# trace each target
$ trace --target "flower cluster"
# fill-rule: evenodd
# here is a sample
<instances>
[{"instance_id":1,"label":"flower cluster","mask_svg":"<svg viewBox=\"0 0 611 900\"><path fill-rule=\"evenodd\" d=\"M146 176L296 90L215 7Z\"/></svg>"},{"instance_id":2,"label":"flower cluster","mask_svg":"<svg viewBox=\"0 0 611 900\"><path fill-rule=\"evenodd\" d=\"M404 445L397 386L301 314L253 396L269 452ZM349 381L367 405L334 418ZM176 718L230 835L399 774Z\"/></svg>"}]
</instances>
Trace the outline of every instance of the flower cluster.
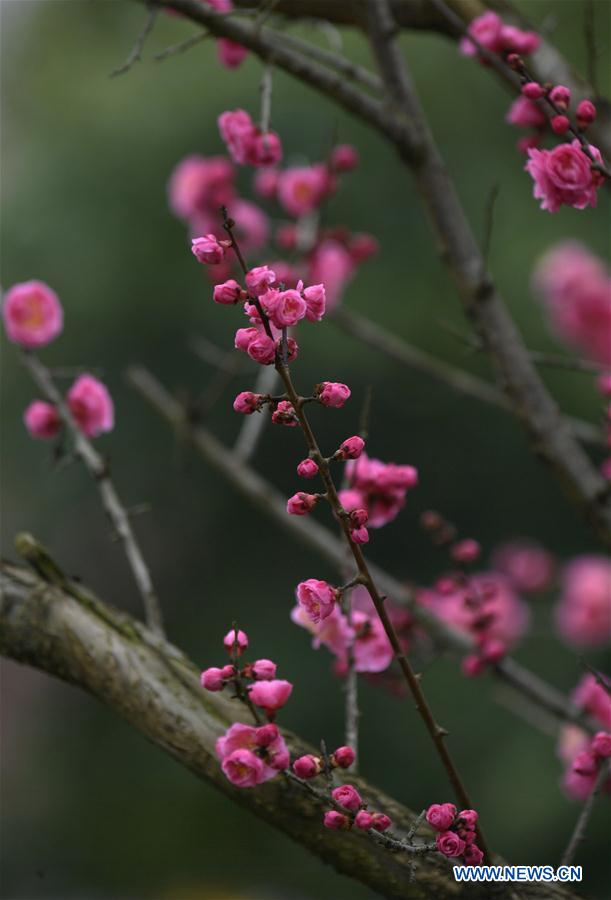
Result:
<instances>
[{"instance_id":1,"label":"flower cluster","mask_svg":"<svg viewBox=\"0 0 611 900\"><path fill-rule=\"evenodd\" d=\"M476 810L463 810L459 812L452 803L432 804L426 812L426 821L437 831L436 844L437 850L445 856L452 858L462 856L467 865L477 865L483 860L483 853L476 843L476 824L478 817Z\"/></svg>"},{"instance_id":2,"label":"flower cluster","mask_svg":"<svg viewBox=\"0 0 611 900\"><path fill-rule=\"evenodd\" d=\"M244 631L234 629L230 630L224 638L223 643L231 658L231 663L221 667L211 667L202 671L200 679L202 686L207 690L214 692L220 691L229 686L233 687L237 696L262 709L268 719L273 720L278 710L285 705L292 693L293 686L289 681L276 679L276 663L267 659L259 659L253 663L247 662L238 667L238 659L248 647L248 639Z\"/></svg>"},{"instance_id":3,"label":"flower cluster","mask_svg":"<svg viewBox=\"0 0 611 900\"><path fill-rule=\"evenodd\" d=\"M468 33L480 46L493 53L501 55L512 53L527 55L537 51L541 40L537 33L523 30L511 25L505 24L497 13L491 11L487 12L473 19L468 28ZM460 52L466 56L479 58L481 63L487 62L480 53L479 48L470 37L465 36L461 40L459 46Z\"/></svg>"},{"instance_id":4,"label":"flower cluster","mask_svg":"<svg viewBox=\"0 0 611 900\"><path fill-rule=\"evenodd\" d=\"M542 300L554 330L559 337L595 361L611 367L611 342L608 337L611 332L611 279L602 261L581 244L573 241L566 241L555 245L541 258L533 273L533 287Z\"/></svg>"},{"instance_id":5,"label":"flower cluster","mask_svg":"<svg viewBox=\"0 0 611 900\"><path fill-rule=\"evenodd\" d=\"M63 326L63 310L57 294L45 283L35 280L16 284L5 293L2 308L2 314L7 338L27 350L39 348L48 344L61 333ZM66 402L78 426L89 437L95 437L114 428L114 408L112 399L106 387L92 375L84 373L77 378L67 393ZM62 425L59 413L54 404L41 400L34 400L24 411L23 420L30 437L46 440L52 439L60 433Z\"/></svg>"},{"instance_id":6,"label":"flower cluster","mask_svg":"<svg viewBox=\"0 0 611 900\"><path fill-rule=\"evenodd\" d=\"M586 799L593 789L600 760L609 756L611 744L611 696L608 689L600 683L593 674L587 673L582 678L572 695L571 700L579 710L585 713L600 724L604 730L592 737L580 727L572 724L564 726L561 732L558 747L558 753L565 767L562 783L565 790L570 797L582 801ZM604 789L611 793L611 778L604 783ZM605 676L601 676L610 687L611 681Z\"/></svg>"},{"instance_id":7,"label":"flower cluster","mask_svg":"<svg viewBox=\"0 0 611 900\"><path fill-rule=\"evenodd\" d=\"M245 110L237 109L233 111L225 111L219 117L218 122L220 134L232 159L239 165L249 165L257 167L268 167L277 164L282 159L282 146L277 132L269 131L262 132L260 128L254 124L250 116Z\"/></svg>"},{"instance_id":8,"label":"flower cluster","mask_svg":"<svg viewBox=\"0 0 611 900\"><path fill-rule=\"evenodd\" d=\"M385 832L392 824L391 819L385 814L378 812L370 812L357 789L348 783L335 788L331 792L332 799L343 811L333 809L325 812L323 821L326 828L333 830L348 830L353 826L365 831L372 829L378 832Z\"/></svg>"},{"instance_id":9,"label":"flower cluster","mask_svg":"<svg viewBox=\"0 0 611 900\"><path fill-rule=\"evenodd\" d=\"M339 494L343 507L350 513L364 509L368 517L368 527L379 528L394 520L405 504L407 491L415 487L418 482L418 470L410 465L398 465L394 463L386 463L362 453L358 459L347 463L346 472L348 487Z\"/></svg>"},{"instance_id":10,"label":"flower cluster","mask_svg":"<svg viewBox=\"0 0 611 900\"><path fill-rule=\"evenodd\" d=\"M341 676L346 674L350 653L356 672L372 675L384 672L390 666L394 656L392 648L366 589L360 585L351 590L350 604L351 608L350 617L342 612L337 601L341 590L330 585L326 582L310 579L297 586L297 604L291 612L291 621L312 633L314 649L324 646L335 656L335 673ZM404 649L406 650L412 624L411 614L387 598L384 605Z\"/></svg>"},{"instance_id":11,"label":"flower cluster","mask_svg":"<svg viewBox=\"0 0 611 900\"><path fill-rule=\"evenodd\" d=\"M572 560L561 573L562 592L555 612L556 624L559 634L569 644L577 648L602 646L611 642L611 562L608 558L600 556L581 556Z\"/></svg>"},{"instance_id":12,"label":"flower cluster","mask_svg":"<svg viewBox=\"0 0 611 900\"><path fill-rule=\"evenodd\" d=\"M228 780L238 787L252 787L269 780L288 767L290 759L288 748L276 725L271 723L258 727L237 723L229 728L225 734L216 741L216 751L221 763L221 768Z\"/></svg>"}]
</instances>

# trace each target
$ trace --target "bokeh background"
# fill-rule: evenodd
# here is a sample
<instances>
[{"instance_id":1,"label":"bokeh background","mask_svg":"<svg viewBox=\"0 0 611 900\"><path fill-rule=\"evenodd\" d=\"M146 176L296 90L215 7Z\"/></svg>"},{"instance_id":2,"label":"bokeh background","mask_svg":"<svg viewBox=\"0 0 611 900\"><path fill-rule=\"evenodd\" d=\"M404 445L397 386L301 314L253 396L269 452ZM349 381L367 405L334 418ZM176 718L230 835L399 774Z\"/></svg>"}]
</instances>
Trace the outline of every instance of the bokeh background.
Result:
<instances>
[{"instance_id":1,"label":"bokeh background","mask_svg":"<svg viewBox=\"0 0 611 900\"><path fill-rule=\"evenodd\" d=\"M215 117L226 108L258 109L259 64L252 58L235 74L219 69L211 41L157 64L152 55L195 31L187 22L161 16L140 63L121 79L108 75L126 57L145 16L139 5L129 3L3 0L2 15L3 286L34 277L51 283L65 304L66 332L43 355L49 365L84 365L101 369L116 401L117 428L98 443L111 459L115 482L128 505L149 501L153 510L135 522L163 602L170 636L204 667L222 658L219 640L234 617L246 628L258 655L273 657L296 688L281 720L311 740L342 741L342 694L325 651L313 652L306 634L289 622L294 586L303 577L334 577L329 567L252 510L214 471L180 443L123 378L128 364L142 361L182 395L197 396L214 373L188 350L188 339L198 334L229 347L236 319L210 302L210 289L187 249L184 228L167 210L166 183L174 164L188 153L222 153ZM198 898L368 898L373 896L200 783L92 699L25 667L3 666L3 898L21 898ZM395 524L376 534L370 555L400 577L427 584L439 571L440 560L416 527L419 511L437 506L487 549L516 534L536 538L561 558L598 548L551 475L533 458L517 425L506 415L456 395L357 344L329 324L303 331L297 377L303 385L325 378L349 382L355 401L334 415L314 415L326 447L355 431L360 397L373 385L370 453L419 466L420 486ZM274 76L273 119L290 160L319 159L333 133L357 146L363 163L330 205L329 220L374 233L382 243L379 257L363 266L344 302L441 357L489 377L487 361L468 354L440 323L464 325L454 292L438 262L414 187L388 146L323 99L279 73ZM498 85L442 38L416 33L403 39L419 90L473 225L481 234L488 191L500 183L490 257L495 276L531 346L556 351L528 282L537 257L560 238L578 238L603 255L608 242L608 198L587 213L565 208L555 217L539 211L515 147L516 134L503 120L509 99ZM529 727L496 701L493 683L456 678L456 660L442 660L427 673L427 688L484 819L491 844L515 863L556 863L579 810L561 792L553 738ZM21 423L22 410L35 394L12 346L2 343L2 523L4 555L11 557L14 533L27 528L46 544L68 572L78 574L107 601L137 611L139 605L119 546L112 542L94 488L79 465L55 470L49 447L30 441ZM362 771L416 809L449 794L419 722L396 700L365 683L362 687ZM534 626L517 657L567 691L582 672L578 658L553 637L552 594L533 601ZM584 67L583 2L520 2L535 22L554 29L556 42L578 67ZM267 430L255 465L286 493L295 490L294 467L303 450L291 429ZM608 811L600 804L581 854L588 896L601 897L608 891ZM591 377L569 373L544 374L565 410L595 420L601 411ZM208 417L207 426L231 443L241 424L231 412L231 388ZM601 78L609 69L608 4L597 3ZM345 33L345 51L367 62L367 49L354 34ZM248 196L250 173L240 173L240 186ZM233 388L251 387L248 372Z\"/></svg>"}]
</instances>

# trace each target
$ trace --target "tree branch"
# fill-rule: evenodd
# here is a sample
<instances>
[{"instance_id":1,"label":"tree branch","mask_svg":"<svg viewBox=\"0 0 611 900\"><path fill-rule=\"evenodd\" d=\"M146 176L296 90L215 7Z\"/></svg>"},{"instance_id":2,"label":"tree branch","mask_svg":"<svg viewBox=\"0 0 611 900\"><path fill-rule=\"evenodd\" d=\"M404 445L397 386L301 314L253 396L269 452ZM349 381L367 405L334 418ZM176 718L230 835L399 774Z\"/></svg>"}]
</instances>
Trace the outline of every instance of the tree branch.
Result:
<instances>
[{"instance_id":1,"label":"tree branch","mask_svg":"<svg viewBox=\"0 0 611 900\"><path fill-rule=\"evenodd\" d=\"M434 853L419 858L415 869L413 854L391 852L357 831L334 832L322 827L323 804L298 783L280 776L254 789L237 789L224 777L214 751L215 741L233 721L241 718L243 707L200 689L197 667L180 652L130 617L102 603L84 587L67 581L64 587L50 583L23 567L0 563L0 652L6 657L27 664L88 691L190 771L289 836L335 868L389 898L420 900L433 896L442 900L484 898L473 885L456 884L449 861ZM415 814L360 778L348 776L372 808L384 810L405 833L417 819ZM569 900L573 895L555 885L524 885L519 892L529 900ZM295 736L284 733L294 755L315 752Z\"/></svg>"}]
</instances>

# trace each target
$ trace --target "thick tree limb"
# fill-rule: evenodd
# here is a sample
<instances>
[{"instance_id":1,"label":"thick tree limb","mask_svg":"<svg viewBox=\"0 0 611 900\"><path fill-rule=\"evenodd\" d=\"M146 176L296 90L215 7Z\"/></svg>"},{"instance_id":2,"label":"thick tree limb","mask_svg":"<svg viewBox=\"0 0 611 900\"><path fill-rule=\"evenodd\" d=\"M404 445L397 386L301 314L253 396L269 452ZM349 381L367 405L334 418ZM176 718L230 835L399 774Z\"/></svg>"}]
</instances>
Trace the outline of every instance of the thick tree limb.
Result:
<instances>
[{"instance_id":1,"label":"thick tree limb","mask_svg":"<svg viewBox=\"0 0 611 900\"><path fill-rule=\"evenodd\" d=\"M181 405L150 372L140 367L132 367L128 373L128 380L167 421L186 439L190 441L204 459L227 479L242 495L280 525L285 533L289 534L302 544L311 548L342 573L345 564L345 550L335 534L311 517L287 516L285 498L253 469L240 461L230 449L223 446L214 435L201 426L191 427ZM514 692L547 711L557 720L574 722L593 734L598 728L597 724L585 716L560 692L511 658L506 658L491 671ZM400 604L406 606L432 639L441 647L462 654L473 648L473 643L466 635L455 630L417 604L407 586L371 563L370 569L384 593Z\"/></svg>"},{"instance_id":2,"label":"thick tree limb","mask_svg":"<svg viewBox=\"0 0 611 900\"><path fill-rule=\"evenodd\" d=\"M434 853L420 858L414 871L414 856L391 852L357 831L332 832L322 827L323 804L297 784L281 776L255 789L235 789L223 775L214 752L214 742L233 720L244 720L243 709L220 696L200 690L197 667L175 648L128 616L115 611L82 587L66 580L65 585L52 584L24 568L4 563L0 564L0 652L7 657L42 670L88 691L192 772L291 837L337 869L387 897L414 900L491 898L491 885L460 885L454 881L450 863ZM358 777L349 776L370 805L388 813L405 832L418 816ZM556 885L520 885L520 896L529 900L570 900L571 894ZM287 733L286 737L294 755L313 751L297 738Z\"/></svg>"}]
</instances>

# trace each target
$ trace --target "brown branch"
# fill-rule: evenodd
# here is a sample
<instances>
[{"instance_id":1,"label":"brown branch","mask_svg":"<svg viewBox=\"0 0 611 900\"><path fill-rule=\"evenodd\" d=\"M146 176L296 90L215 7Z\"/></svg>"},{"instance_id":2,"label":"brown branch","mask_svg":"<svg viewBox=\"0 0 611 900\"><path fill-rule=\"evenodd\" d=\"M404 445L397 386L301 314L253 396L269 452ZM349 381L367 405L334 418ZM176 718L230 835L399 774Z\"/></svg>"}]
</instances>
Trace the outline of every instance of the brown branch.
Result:
<instances>
[{"instance_id":1,"label":"brown branch","mask_svg":"<svg viewBox=\"0 0 611 900\"><path fill-rule=\"evenodd\" d=\"M345 569L346 559L345 548L332 532L312 518L287 516L285 498L253 469L236 458L230 449L221 444L212 434L201 426L191 427L180 404L151 373L141 367L131 367L127 374L128 380L166 421L191 443L204 459L219 472L249 501L282 527L283 532L314 551L340 572ZM560 722L573 722L592 734L600 729L598 725L580 712L568 698L508 656L492 670L494 674L518 694L539 705ZM462 654L473 650L474 644L468 636L452 628L417 603L406 586L375 565L370 563L369 567L382 591L394 601L409 609L414 618L440 647Z\"/></svg>"},{"instance_id":2,"label":"brown branch","mask_svg":"<svg viewBox=\"0 0 611 900\"><path fill-rule=\"evenodd\" d=\"M56 386L48 370L33 353L23 350L22 360L31 377L48 401L55 405L62 421L73 442L75 454L82 462L98 489L104 509L118 538L121 542L144 606L146 620L150 628L159 634L163 634L163 623L160 605L154 588L149 570L130 523L129 516L122 503L111 479L107 463L77 425L70 410Z\"/></svg>"},{"instance_id":3,"label":"brown branch","mask_svg":"<svg viewBox=\"0 0 611 900\"><path fill-rule=\"evenodd\" d=\"M390 331L368 318L344 306L338 306L331 312L329 318L343 330L365 344L380 351L386 356L408 367L424 374L455 391L474 398L492 406L511 412L512 406L508 398L493 384L463 369L453 365L409 343L395 333ZM577 437L582 441L594 444L604 443L604 437L600 428L584 420L568 416L567 421ZM579 362L568 358L566 362ZM477 345L480 350L482 345L478 340ZM531 351L531 358L537 362Z\"/></svg>"}]
</instances>

